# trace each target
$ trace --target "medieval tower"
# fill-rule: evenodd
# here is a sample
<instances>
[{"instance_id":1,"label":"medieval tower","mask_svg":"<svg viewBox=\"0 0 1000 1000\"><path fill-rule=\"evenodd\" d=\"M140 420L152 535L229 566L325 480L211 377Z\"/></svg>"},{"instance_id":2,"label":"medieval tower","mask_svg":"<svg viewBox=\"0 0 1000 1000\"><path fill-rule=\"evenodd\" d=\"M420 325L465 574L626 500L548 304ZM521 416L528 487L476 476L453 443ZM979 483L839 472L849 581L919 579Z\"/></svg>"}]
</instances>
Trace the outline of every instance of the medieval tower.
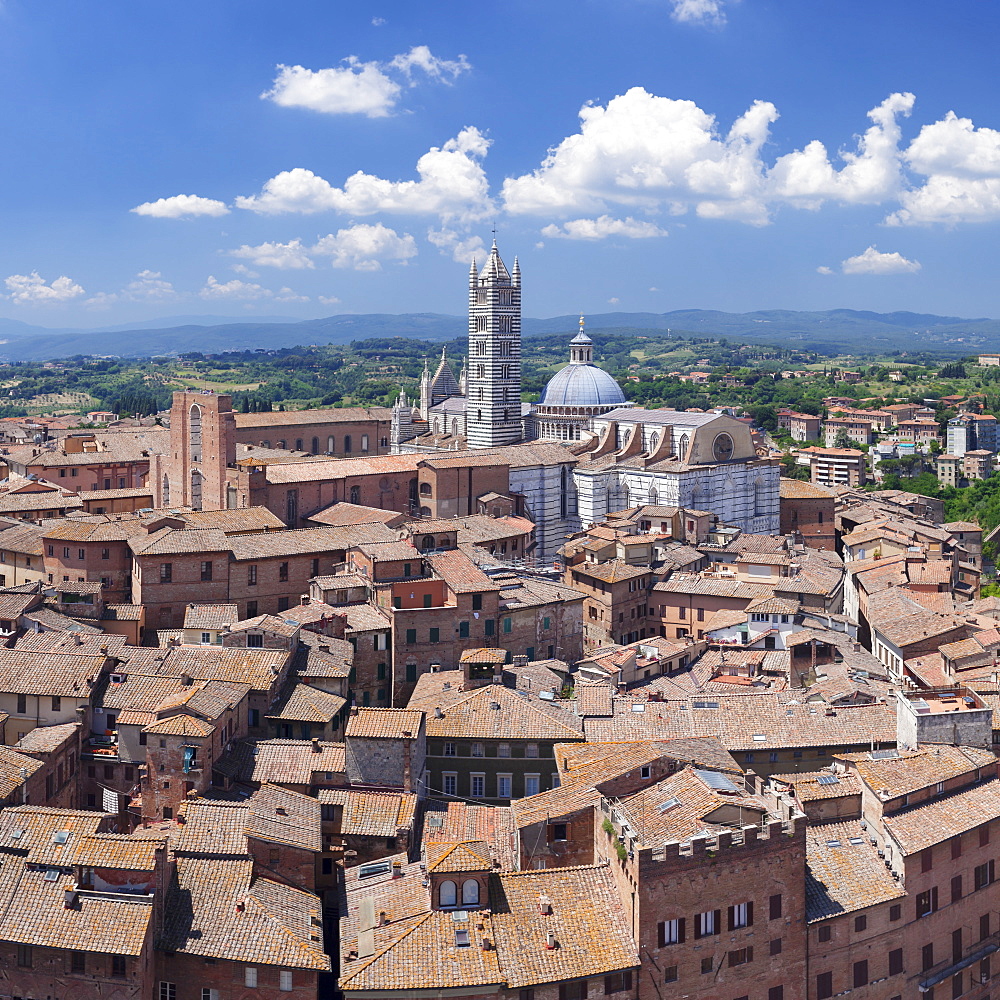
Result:
<instances>
[{"instance_id":1,"label":"medieval tower","mask_svg":"<svg viewBox=\"0 0 1000 1000\"><path fill-rule=\"evenodd\" d=\"M500 258L495 239L490 254L480 273L473 260L469 281L469 344L466 374L466 429L468 445L472 448L489 448L517 443L523 436L521 408L521 281L517 258L510 273Z\"/></svg>"},{"instance_id":2,"label":"medieval tower","mask_svg":"<svg viewBox=\"0 0 1000 1000\"><path fill-rule=\"evenodd\" d=\"M154 500L157 507L186 506L198 510L222 510L227 508L227 467L235 465L235 415L232 410L231 396L200 392L180 391L174 393L170 419L169 455L158 457L151 474L155 493Z\"/></svg>"}]
</instances>

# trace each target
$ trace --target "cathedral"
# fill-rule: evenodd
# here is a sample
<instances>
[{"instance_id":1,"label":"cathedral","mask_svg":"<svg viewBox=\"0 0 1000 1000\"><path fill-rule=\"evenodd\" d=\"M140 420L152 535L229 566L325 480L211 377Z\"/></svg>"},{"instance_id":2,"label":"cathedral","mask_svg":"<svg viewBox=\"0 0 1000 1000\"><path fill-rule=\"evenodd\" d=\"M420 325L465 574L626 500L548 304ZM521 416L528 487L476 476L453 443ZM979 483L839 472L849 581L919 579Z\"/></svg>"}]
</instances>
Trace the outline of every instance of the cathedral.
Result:
<instances>
[{"instance_id":1,"label":"cathedral","mask_svg":"<svg viewBox=\"0 0 1000 1000\"><path fill-rule=\"evenodd\" d=\"M561 443L573 470L570 480L564 474L555 486L560 492L560 530L593 524L616 511L647 503L708 511L725 523L753 533L776 533L779 528L779 468L774 460L756 453L748 424L724 414L641 408L630 405L615 378L593 363L593 345L581 320L578 334L569 342L569 362L549 380L537 404L521 403L521 273L516 257L511 271L504 265L495 242L481 271L473 260L469 276L468 357L457 379L444 351L433 375L425 364L418 407L401 394L393 410L392 439L394 452L437 452L549 443ZM517 490L516 474L512 468L511 489Z\"/></svg>"}]
</instances>

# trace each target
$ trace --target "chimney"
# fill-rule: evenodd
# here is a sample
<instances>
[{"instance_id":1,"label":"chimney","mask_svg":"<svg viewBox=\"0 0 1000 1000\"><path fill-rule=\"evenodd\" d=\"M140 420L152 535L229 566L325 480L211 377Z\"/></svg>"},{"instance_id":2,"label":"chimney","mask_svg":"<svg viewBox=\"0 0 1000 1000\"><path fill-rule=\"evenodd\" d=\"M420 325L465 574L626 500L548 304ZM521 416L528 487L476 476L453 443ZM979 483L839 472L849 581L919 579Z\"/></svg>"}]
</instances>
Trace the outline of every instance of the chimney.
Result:
<instances>
[{"instance_id":1,"label":"chimney","mask_svg":"<svg viewBox=\"0 0 1000 1000\"><path fill-rule=\"evenodd\" d=\"M235 908L237 912L242 913L245 909L245 902L242 900L237 901Z\"/></svg>"},{"instance_id":2,"label":"chimney","mask_svg":"<svg viewBox=\"0 0 1000 1000\"><path fill-rule=\"evenodd\" d=\"M377 927L384 927L388 923L387 916L385 911L379 911L377 922Z\"/></svg>"},{"instance_id":3,"label":"chimney","mask_svg":"<svg viewBox=\"0 0 1000 1000\"><path fill-rule=\"evenodd\" d=\"M436 706L434 710L434 717L437 719L443 719L444 715L442 710L440 706Z\"/></svg>"},{"instance_id":4,"label":"chimney","mask_svg":"<svg viewBox=\"0 0 1000 1000\"><path fill-rule=\"evenodd\" d=\"M392 862L392 879L398 879L402 877L402 862L397 860Z\"/></svg>"},{"instance_id":5,"label":"chimney","mask_svg":"<svg viewBox=\"0 0 1000 1000\"><path fill-rule=\"evenodd\" d=\"M541 893L538 900L539 908L539 912L543 915L552 915L552 904L550 899L546 894Z\"/></svg>"},{"instance_id":6,"label":"chimney","mask_svg":"<svg viewBox=\"0 0 1000 1000\"><path fill-rule=\"evenodd\" d=\"M553 950L557 947L557 943L554 931L549 929L546 933L545 949L549 950Z\"/></svg>"},{"instance_id":7,"label":"chimney","mask_svg":"<svg viewBox=\"0 0 1000 1000\"><path fill-rule=\"evenodd\" d=\"M319 738L313 738L311 742L312 753L318 753L322 752Z\"/></svg>"},{"instance_id":8,"label":"chimney","mask_svg":"<svg viewBox=\"0 0 1000 1000\"><path fill-rule=\"evenodd\" d=\"M83 644L83 640L79 633L73 632L73 638L74 644L79 646Z\"/></svg>"},{"instance_id":9,"label":"chimney","mask_svg":"<svg viewBox=\"0 0 1000 1000\"><path fill-rule=\"evenodd\" d=\"M180 679L182 686L187 687L193 685L193 678L189 675L185 673L181 673Z\"/></svg>"},{"instance_id":10,"label":"chimney","mask_svg":"<svg viewBox=\"0 0 1000 1000\"><path fill-rule=\"evenodd\" d=\"M302 595L300 602L302 606L306 606L310 604L310 599L309 595Z\"/></svg>"},{"instance_id":11,"label":"chimney","mask_svg":"<svg viewBox=\"0 0 1000 1000\"><path fill-rule=\"evenodd\" d=\"M75 908L77 901L77 892L76 887L71 884L66 886L64 890L64 909L71 909Z\"/></svg>"}]
</instances>

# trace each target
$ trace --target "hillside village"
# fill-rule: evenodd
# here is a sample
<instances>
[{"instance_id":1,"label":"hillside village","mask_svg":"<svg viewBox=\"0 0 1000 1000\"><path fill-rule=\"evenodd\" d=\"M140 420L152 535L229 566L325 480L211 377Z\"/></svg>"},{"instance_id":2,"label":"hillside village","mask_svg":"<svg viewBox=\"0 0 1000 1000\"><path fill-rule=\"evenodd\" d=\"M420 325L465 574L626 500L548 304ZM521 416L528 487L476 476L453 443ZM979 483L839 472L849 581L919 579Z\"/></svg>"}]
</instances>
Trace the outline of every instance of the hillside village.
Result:
<instances>
[{"instance_id":1,"label":"hillside village","mask_svg":"<svg viewBox=\"0 0 1000 1000\"><path fill-rule=\"evenodd\" d=\"M999 597L986 595L999 528L948 516L967 483L993 480L997 423L980 394L906 402L824 395L821 416L782 405L763 415L735 401L711 407L639 406L598 363L583 321L537 401L522 399L519 265L507 268L495 245L486 264L471 271L468 360L456 374L446 352L391 404L237 412L232 395L203 388L174 391L169 409L134 418L97 410L80 419L8 417L0 422L6 477L0 485L0 996L180 1000L342 996L351 1000L494 996L502 1000L895 998L988 996L1000 937ZM906 490L880 463L921 461L953 492Z\"/></svg>"}]
</instances>

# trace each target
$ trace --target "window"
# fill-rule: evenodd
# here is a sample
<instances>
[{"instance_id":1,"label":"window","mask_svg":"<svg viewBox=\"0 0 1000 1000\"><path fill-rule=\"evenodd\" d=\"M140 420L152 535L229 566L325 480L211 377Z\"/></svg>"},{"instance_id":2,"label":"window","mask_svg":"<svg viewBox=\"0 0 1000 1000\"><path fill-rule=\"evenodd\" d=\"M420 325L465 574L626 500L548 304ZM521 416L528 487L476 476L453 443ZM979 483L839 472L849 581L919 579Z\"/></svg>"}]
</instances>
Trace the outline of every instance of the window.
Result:
<instances>
[{"instance_id":1,"label":"window","mask_svg":"<svg viewBox=\"0 0 1000 1000\"><path fill-rule=\"evenodd\" d=\"M162 563L160 566L160 583L168 583L172 581L172 563Z\"/></svg>"},{"instance_id":2,"label":"window","mask_svg":"<svg viewBox=\"0 0 1000 1000\"><path fill-rule=\"evenodd\" d=\"M889 921L897 921L901 918L902 912L901 904L893 904L889 910Z\"/></svg>"},{"instance_id":3,"label":"window","mask_svg":"<svg viewBox=\"0 0 1000 1000\"><path fill-rule=\"evenodd\" d=\"M202 1000L219 1000L219 990L212 988L203 987L201 991L201 996Z\"/></svg>"},{"instance_id":4,"label":"window","mask_svg":"<svg viewBox=\"0 0 1000 1000\"><path fill-rule=\"evenodd\" d=\"M976 867L974 871L975 889L977 891L991 884L994 880L994 868L995 862L991 860Z\"/></svg>"},{"instance_id":5,"label":"window","mask_svg":"<svg viewBox=\"0 0 1000 1000\"><path fill-rule=\"evenodd\" d=\"M558 842L564 842L568 840L568 832L569 826L565 823L550 824L549 829L550 834L549 839Z\"/></svg>"},{"instance_id":6,"label":"window","mask_svg":"<svg viewBox=\"0 0 1000 1000\"><path fill-rule=\"evenodd\" d=\"M440 640L440 629L436 627L429 629L429 643L438 643Z\"/></svg>"},{"instance_id":7,"label":"window","mask_svg":"<svg viewBox=\"0 0 1000 1000\"><path fill-rule=\"evenodd\" d=\"M211 581L213 578L213 563L210 561L203 561L200 565L201 581Z\"/></svg>"},{"instance_id":8,"label":"window","mask_svg":"<svg viewBox=\"0 0 1000 1000\"><path fill-rule=\"evenodd\" d=\"M254 988L257 987L257 967L246 966L244 970L244 981L246 987Z\"/></svg>"},{"instance_id":9,"label":"window","mask_svg":"<svg viewBox=\"0 0 1000 1000\"><path fill-rule=\"evenodd\" d=\"M778 955L782 953L783 939L779 938L773 939L769 942L769 954L772 956Z\"/></svg>"},{"instance_id":10,"label":"window","mask_svg":"<svg viewBox=\"0 0 1000 1000\"><path fill-rule=\"evenodd\" d=\"M753 947L747 947L728 952L727 959L729 968L747 964L753 960Z\"/></svg>"},{"instance_id":11,"label":"window","mask_svg":"<svg viewBox=\"0 0 1000 1000\"><path fill-rule=\"evenodd\" d=\"M951 840L951 856L953 860L962 856L962 842L960 834Z\"/></svg>"},{"instance_id":12,"label":"window","mask_svg":"<svg viewBox=\"0 0 1000 1000\"><path fill-rule=\"evenodd\" d=\"M471 748L471 756L481 758L485 756L485 749L483 743L472 743Z\"/></svg>"},{"instance_id":13,"label":"window","mask_svg":"<svg viewBox=\"0 0 1000 1000\"><path fill-rule=\"evenodd\" d=\"M658 925L658 947L664 947L675 944L682 944L685 940L685 920L681 918L660 922Z\"/></svg>"},{"instance_id":14,"label":"window","mask_svg":"<svg viewBox=\"0 0 1000 1000\"><path fill-rule=\"evenodd\" d=\"M512 619L509 617L502 619L502 630L504 634L509 634L512 630Z\"/></svg>"},{"instance_id":15,"label":"window","mask_svg":"<svg viewBox=\"0 0 1000 1000\"><path fill-rule=\"evenodd\" d=\"M559 990L559 1000L587 1000L587 980L560 985Z\"/></svg>"},{"instance_id":16,"label":"window","mask_svg":"<svg viewBox=\"0 0 1000 1000\"><path fill-rule=\"evenodd\" d=\"M415 644L417 641L417 629L406 629L406 636L405 640L407 644Z\"/></svg>"},{"instance_id":17,"label":"window","mask_svg":"<svg viewBox=\"0 0 1000 1000\"><path fill-rule=\"evenodd\" d=\"M289 568L289 563L285 561L280 563L279 564L279 582L285 582L288 580Z\"/></svg>"},{"instance_id":18,"label":"window","mask_svg":"<svg viewBox=\"0 0 1000 1000\"><path fill-rule=\"evenodd\" d=\"M71 973L83 974L86 970L86 952L75 951L71 951Z\"/></svg>"},{"instance_id":19,"label":"window","mask_svg":"<svg viewBox=\"0 0 1000 1000\"><path fill-rule=\"evenodd\" d=\"M247 634L247 648L263 648L263 635L259 634Z\"/></svg>"},{"instance_id":20,"label":"window","mask_svg":"<svg viewBox=\"0 0 1000 1000\"><path fill-rule=\"evenodd\" d=\"M279 990L284 991L292 991L293 987L293 972L290 970L279 970Z\"/></svg>"},{"instance_id":21,"label":"window","mask_svg":"<svg viewBox=\"0 0 1000 1000\"><path fill-rule=\"evenodd\" d=\"M471 598L471 608L475 611L482 610L482 594L473 594Z\"/></svg>"},{"instance_id":22,"label":"window","mask_svg":"<svg viewBox=\"0 0 1000 1000\"><path fill-rule=\"evenodd\" d=\"M507 743L501 743L497 745L497 757L502 758L510 758L510 745Z\"/></svg>"},{"instance_id":23,"label":"window","mask_svg":"<svg viewBox=\"0 0 1000 1000\"><path fill-rule=\"evenodd\" d=\"M247 608L246 617L249 618L256 617L258 613L258 601L247 601Z\"/></svg>"},{"instance_id":24,"label":"window","mask_svg":"<svg viewBox=\"0 0 1000 1000\"><path fill-rule=\"evenodd\" d=\"M539 757L538 745L534 743L529 743L525 745L525 757L534 759Z\"/></svg>"},{"instance_id":25,"label":"window","mask_svg":"<svg viewBox=\"0 0 1000 1000\"><path fill-rule=\"evenodd\" d=\"M931 943L923 946L921 952L922 971L926 971L933 967L934 963L933 944Z\"/></svg>"},{"instance_id":26,"label":"window","mask_svg":"<svg viewBox=\"0 0 1000 1000\"><path fill-rule=\"evenodd\" d=\"M439 890L439 905L443 907L457 905L458 895L458 888L457 883L451 880L445 880L440 883Z\"/></svg>"},{"instance_id":27,"label":"window","mask_svg":"<svg viewBox=\"0 0 1000 1000\"><path fill-rule=\"evenodd\" d=\"M867 929L867 915L860 915L854 918L854 928L855 932L861 932Z\"/></svg>"},{"instance_id":28,"label":"window","mask_svg":"<svg viewBox=\"0 0 1000 1000\"><path fill-rule=\"evenodd\" d=\"M497 777L497 797L503 799L508 799L512 797L512 774L499 774Z\"/></svg>"},{"instance_id":29,"label":"window","mask_svg":"<svg viewBox=\"0 0 1000 1000\"><path fill-rule=\"evenodd\" d=\"M457 794L457 773L453 772L447 772L442 774L442 790L445 795L454 796Z\"/></svg>"},{"instance_id":30,"label":"window","mask_svg":"<svg viewBox=\"0 0 1000 1000\"><path fill-rule=\"evenodd\" d=\"M646 779L650 778L651 774L651 769L650 765L644 765L640 767L640 779Z\"/></svg>"},{"instance_id":31,"label":"window","mask_svg":"<svg viewBox=\"0 0 1000 1000\"><path fill-rule=\"evenodd\" d=\"M487 619L485 622L485 636L493 636L495 633L495 621L492 619Z\"/></svg>"},{"instance_id":32,"label":"window","mask_svg":"<svg viewBox=\"0 0 1000 1000\"><path fill-rule=\"evenodd\" d=\"M163 981L159 981L158 1000L176 1000L177 996L176 988L176 984Z\"/></svg>"},{"instance_id":33,"label":"window","mask_svg":"<svg viewBox=\"0 0 1000 1000\"><path fill-rule=\"evenodd\" d=\"M480 883L475 879L465 879L462 885L462 906L478 906L480 897Z\"/></svg>"},{"instance_id":34,"label":"window","mask_svg":"<svg viewBox=\"0 0 1000 1000\"><path fill-rule=\"evenodd\" d=\"M921 855L921 871L926 872L931 871L933 867L933 848L927 848Z\"/></svg>"},{"instance_id":35,"label":"window","mask_svg":"<svg viewBox=\"0 0 1000 1000\"><path fill-rule=\"evenodd\" d=\"M783 984L778 986L770 987L768 993L768 1000L784 1000Z\"/></svg>"},{"instance_id":36,"label":"window","mask_svg":"<svg viewBox=\"0 0 1000 1000\"><path fill-rule=\"evenodd\" d=\"M990 842L990 833L989 826L987 825L980 828L979 833L979 843L980 847L987 846Z\"/></svg>"},{"instance_id":37,"label":"window","mask_svg":"<svg viewBox=\"0 0 1000 1000\"><path fill-rule=\"evenodd\" d=\"M962 889L962 876L958 875L951 879L951 902L954 903L961 899L963 894Z\"/></svg>"},{"instance_id":38,"label":"window","mask_svg":"<svg viewBox=\"0 0 1000 1000\"><path fill-rule=\"evenodd\" d=\"M126 975L126 960L124 956L116 955L112 955L112 968L111 975L114 977L122 977Z\"/></svg>"},{"instance_id":39,"label":"window","mask_svg":"<svg viewBox=\"0 0 1000 1000\"><path fill-rule=\"evenodd\" d=\"M480 798L485 797L485 774L472 774L470 777L470 796L473 798Z\"/></svg>"},{"instance_id":40,"label":"window","mask_svg":"<svg viewBox=\"0 0 1000 1000\"><path fill-rule=\"evenodd\" d=\"M697 914L695 920L695 938L699 939L706 936L710 936L719 933L720 917L721 910L714 910L712 911L705 911Z\"/></svg>"},{"instance_id":41,"label":"window","mask_svg":"<svg viewBox=\"0 0 1000 1000\"><path fill-rule=\"evenodd\" d=\"M452 756L452 757L457 755L456 746L455 742L446 742L444 745L444 756Z\"/></svg>"},{"instance_id":42,"label":"window","mask_svg":"<svg viewBox=\"0 0 1000 1000\"><path fill-rule=\"evenodd\" d=\"M896 975L903 973L903 953L902 949L894 949L889 952L888 960L889 962L889 976Z\"/></svg>"},{"instance_id":43,"label":"window","mask_svg":"<svg viewBox=\"0 0 1000 1000\"><path fill-rule=\"evenodd\" d=\"M747 902L728 907L728 929L732 930L752 926L753 920L753 906L752 902Z\"/></svg>"},{"instance_id":44,"label":"window","mask_svg":"<svg viewBox=\"0 0 1000 1000\"><path fill-rule=\"evenodd\" d=\"M938 910L938 899L937 886L917 895L916 900L916 917L920 918ZM978 874L979 869L977 869L977 878Z\"/></svg>"},{"instance_id":45,"label":"window","mask_svg":"<svg viewBox=\"0 0 1000 1000\"><path fill-rule=\"evenodd\" d=\"M256 564L252 564L247 567L247 586L255 586L257 583L257 568Z\"/></svg>"},{"instance_id":46,"label":"window","mask_svg":"<svg viewBox=\"0 0 1000 1000\"><path fill-rule=\"evenodd\" d=\"M605 976L605 995L609 995L618 992L632 990L632 973L630 969L625 971Z\"/></svg>"},{"instance_id":47,"label":"window","mask_svg":"<svg viewBox=\"0 0 1000 1000\"><path fill-rule=\"evenodd\" d=\"M678 967L675 965L664 968L664 982L669 983L678 982Z\"/></svg>"},{"instance_id":48,"label":"window","mask_svg":"<svg viewBox=\"0 0 1000 1000\"><path fill-rule=\"evenodd\" d=\"M832 976L832 972L824 972L816 976L816 994L817 1000L825 1000L833 996Z\"/></svg>"},{"instance_id":49,"label":"window","mask_svg":"<svg viewBox=\"0 0 1000 1000\"><path fill-rule=\"evenodd\" d=\"M713 961L712 957L707 957L701 959L701 974L710 974L713 970Z\"/></svg>"},{"instance_id":50,"label":"window","mask_svg":"<svg viewBox=\"0 0 1000 1000\"><path fill-rule=\"evenodd\" d=\"M470 634L470 623L467 621L459 621L459 638L469 638Z\"/></svg>"},{"instance_id":51,"label":"window","mask_svg":"<svg viewBox=\"0 0 1000 1000\"><path fill-rule=\"evenodd\" d=\"M51 709L53 713L61 711L61 696L51 696Z\"/></svg>"},{"instance_id":52,"label":"window","mask_svg":"<svg viewBox=\"0 0 1000 1000\"><path fill-rule=\"evenodd\" d=\"M26 714L27 710L26 694L17 694L17 712L20 716Z\"/></svg>"},{"instance_id":53,"label":"window","mask_svg":"<svg viewBox=\"0 0 1000 1000\"><path fill-rule=\"evenodd\" d=\"M525 797L538 794L540 790L540 774L525 774Z\"/></svg>"},{"instance_id":54,"label":"window","mask_svg":"<svg viewBox=\"0 0 1000 1000\"><path fill-rule=\"evenodd\" d=\"M980 941L990 936L990 927L991 921L989 912L981 915L979 920L980 930Z\"/></svg>"},{"instance_id":55,"label":"window","mask_svg":"<svg viewBox=\"0 0 1000 1000\"><path fill-rule=\"evenodd\" d=\"M782 916L782 896L780 893L769 896L769 919L780 919Z\"/></svg>"},{"instance_id":56,"label":"window","mask_svg":"<svg viewBox=\"0 0 1000 1000\"><path fill-rule=\"evenodd\" d=\"M831 940L831 928L828 926L822 926L818 928L817 940L820 942L827 942Z\"/></svg>"},{"instance_id":57,"label":"window","mask_svg":"<svg viewBox=\"0 0 1000 1000\"><path fill-rule=\"evenodd\" d=\"M854 988L858 988L868 985L869 981L868 968L868 964L867 960L862 960L854 963L853 968L853 982Z\"/></svg>"}]
</instances>

